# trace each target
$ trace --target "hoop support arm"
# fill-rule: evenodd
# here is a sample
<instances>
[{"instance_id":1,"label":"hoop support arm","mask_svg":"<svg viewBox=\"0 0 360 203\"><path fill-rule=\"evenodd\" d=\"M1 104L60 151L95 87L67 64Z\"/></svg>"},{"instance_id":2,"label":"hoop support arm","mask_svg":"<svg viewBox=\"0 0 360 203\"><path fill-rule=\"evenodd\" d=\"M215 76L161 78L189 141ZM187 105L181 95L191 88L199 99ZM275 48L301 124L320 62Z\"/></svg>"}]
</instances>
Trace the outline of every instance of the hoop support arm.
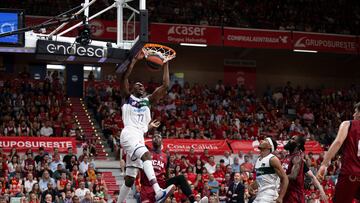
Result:
<instances>
[{"instance_id":1,"label":"hoop support arm","mask_svg":"<svg viewBox=\"0 0 360 203\"><path fill-rule=\"evenodd\" d=\"M72 15L75 16L76 16L83 12L83 11L97 1L98 0L93 0L88 4L84 5L82 9L81 9L77 12L74 14ZM69 23L67 22L62 24L61 25L49 34L49 38L50 38L61 29Z\"/></svg>"}]
</instances>

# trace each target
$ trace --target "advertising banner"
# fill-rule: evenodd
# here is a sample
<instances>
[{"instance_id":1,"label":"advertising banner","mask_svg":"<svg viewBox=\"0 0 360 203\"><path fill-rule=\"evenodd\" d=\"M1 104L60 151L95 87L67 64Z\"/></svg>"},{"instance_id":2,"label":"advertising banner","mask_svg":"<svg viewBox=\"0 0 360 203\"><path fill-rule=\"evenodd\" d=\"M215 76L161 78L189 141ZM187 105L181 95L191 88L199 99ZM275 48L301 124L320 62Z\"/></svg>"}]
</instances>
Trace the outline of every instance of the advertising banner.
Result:
<instances>
[{"instance_id":1,"label":"advertising banner","mask_svg":"<svg viewBox=\"0 0 360 203\"><path fill-rule=\"evenodd\" d=\"M358 45L356 36L344 35L323 34L313 33L297 32L293 32L294 49L311 50L327 52L346 53L353 54L357 54Z\"/></svg>"},{"instance_id":2,"label":"advertising banner","mask_svg":"<svg viewBox=\"0 0 360 203\"><path fill-rule=\"evenodd\" d=\"M6 152L10 152L12 148L16 148L17 150L21 152L25 152L27 149L31 148L36 151L39 147L44 147L45 151L52 152L55 147L57 147L61 153L67 153L69 147L73 147L73 152L76 153L76 142L75 138L53 137L29 137L25 136L15 137L8 137L2 136L0 140L0 148L1 148Z\"/></svg>"},{"instance_id":3,"label":"advertising banner","mask_svg":"<svg viewBox=\"0 0 360 203\"><path fill-rule=\"evenodd\" d=\"M256 29L250 29L230 28L226 27L228 28L224 28L224 46L230 46L250 48L261 48L282 49L292 49L291 32L289 31L262 30Z\"/></svg>"},{"instance_id":4,"label":"advertising banner","mask_svg":"<svg viewBox=\"0 0 360 203\"><path fill-rule=\"evenodd\" d=\"M217 45L222 46L222 32L221 27L217 27L194 25L172 24L168 24L152 23L150 27L150 34L151 32L150 40L151 42L168 43L176 43L174 44L185 43L204 44L211 45Z\"/></svg>"},{"instance_id":5,"label":"advertising banner","mask_svg":"<svg viewBox=\"0 0 360 203\"><path fill-rule=\"evenodd\" d=\"M185 154L189 153L191 147L193 147L196 154L201 155L204 151L204 149L208 149L210 155L223 155L225 151L229 151L230 153L230 149L226 141L227 140L200 140L180 139L163 139L163 147L164 145L163 151L168 150L173 153L177 152L180 154ZM151 139L147 139L145 144L151 147Z\"/></svg>"},{"instance_id":6,"label":"advertising banner","mask_svg":"<svg viewBox=\"0 0 360 203\"><path fill-rule=\"evenodd\" d=\"M37 40L36 53L39 54L51 55L66 56L71 56L69 55L84 57L92 57L101 58L106 56L105 54L105 50L103 47L99 47L90 45L85 46L75 43L69 43L56 41L46 40Z\"/></svg>"}]
</instances>

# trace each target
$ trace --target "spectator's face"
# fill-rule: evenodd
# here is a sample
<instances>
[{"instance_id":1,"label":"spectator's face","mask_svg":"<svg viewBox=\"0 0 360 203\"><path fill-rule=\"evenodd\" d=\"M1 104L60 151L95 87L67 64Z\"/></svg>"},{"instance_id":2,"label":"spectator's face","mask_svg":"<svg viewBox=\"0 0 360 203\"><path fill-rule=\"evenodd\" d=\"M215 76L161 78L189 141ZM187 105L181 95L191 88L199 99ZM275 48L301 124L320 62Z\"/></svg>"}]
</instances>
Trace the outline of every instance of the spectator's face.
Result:
<instances>
[{"instance_id":1,"label":"spectator's face","mask_svg":"<svg viewBox=\"0 0 360 203\"><path fill-rule=\"evenodd\" d=\"M83 189L85 188L85 183L83 182L80 183L80 188Z\"/></svg>"},{"instance_id":2,"label":"spectator's face","mask_svg":"<svg viewBox=\"0 0 360 203\"><path fill-rule=\"evenodd\" d=\"M210 156L212 157L209 157L209 162L214 162L214 157Z\"/></svg>"},{"instance_id":3,"label":"spectator's face","mask_svg":"<svg viewBox=\"0 0 360 203\"><path fill-rule=\"evenodd\" d=\"M209 201L209 203L216 203L216 199L215 196L210 196Z\"/></svg>"},{"instance_id":4,"label":"spectator's face","mask_svg":"<svg viewBox=\"0 0 360 203\"><path fill-rule=\"evenodd\" d=\"M45 199L46 203L51 203L52 201L52 196L49 194L48 193L45 197Z\"/></svg>"},{"instance_id":5,"label":"spectator's face","mask_svg":"<svg viewBox=\"0 0 360 203\"><path fill-rule=\"evenodd\" d=\"M70 199L71 197L72 199L72 192L69 190L67 190L66 193L66 198Z\"/></svg>"},{"instance_id":6,"label":"spectator's face","mask_svg":"<svg viewBox=\"0 0 360 203\"><path fill-rule=\"evenodd\" d=\"M30 197L32 200L36 200L37 198L36 194L35 193L31 193L30 196Z\"/></svg>"},{"instance_id":7,"label":"spectator's face","mask_svg":"<svg viewBox=\"0 0 360 203\"><path fill-rule=\"evenodd\" d=\"M74 203L80 203L80 201L79 197L75 196L72 198L73 202Z\"/></svg>"},{"instance_id":8,"label":"spectator's face","mask_svg":"<svg viewBox=\"0 0 360 203\"><path fill-rule=\"evenodd\" d=\"M241 177L240 173L235 173L234 176L234 181L236 182L240 182L241 178Z\"/></svg>"},{"instance_id":9,"label":"spectator's face","mask_svg":"<svg viewBox=\"0 0 360 203\"><path fill-rule=\"evenodd\" d=\"M190 154L194 154L194 148L190 148Z\"/></svg>"},{"instance_id":10,"label":"spectator's face","mask_svg":"<svg viewBox=\"0 0 360 203\"><path fill-rule=\"evenodd\" d=\"M209 180L212 181L214 180L214 175L211 174L209 177Z\"/></svg>"},{"instance_id":11,"label":"spectator's face","mask_svg":"<svg viewBox=\"0 0 360 203\"><path fill-rule=\"evenodd\" d=\"M49 182L47 185L49 190L53 188L53 186L52 182Z\"/></svg>"},{"instance_id":12,"label":"spectator's face","mask_svg":"<svg viewBox=\"0 0 360 203\"><path fill-rule=\"evenodd\" d=\"M46 156L45 154L44 159L46 162L49 160L49 156L47 155Z\"/></svg>"},{"instance_id":13,"label":"spectator's face","mask_svg":"<svg viewBox=\"0 0 360 203\"><path fill-rule=\"evenodd\" d=\"M32 173L28 173L27 177L29 181L30 180L33 180L33 176Z\"/></svg>"},{"instance_id":14,"label":"spectator's face","mask_svg":"<svg viewBox=\"0 0 360 203\"><path fill-rule=\"evenodd\" d=\"M49 178L49 172L47 171L46 170L43 174L45 178Z\"/></svg>"},{"instance_id":15,"label":"spectator's face","mask_svg":"<svg viewBox=\"0 0 360 203\"><path fill-rule=\"evenodd\" d=\"M249 162L249 156L247 155L244 156L244 161L247 162Z\"/></svg>"},{"instance_id":16,"label":"spectator's face","mask_svg":"<svg viewBox=\"0 0 360 203\"><path fill-rule=\"evenodd\" d=\"M228 172L225 176L225 180L228 181L230 180L230 174Z\"/></svg>"}]
</instances>

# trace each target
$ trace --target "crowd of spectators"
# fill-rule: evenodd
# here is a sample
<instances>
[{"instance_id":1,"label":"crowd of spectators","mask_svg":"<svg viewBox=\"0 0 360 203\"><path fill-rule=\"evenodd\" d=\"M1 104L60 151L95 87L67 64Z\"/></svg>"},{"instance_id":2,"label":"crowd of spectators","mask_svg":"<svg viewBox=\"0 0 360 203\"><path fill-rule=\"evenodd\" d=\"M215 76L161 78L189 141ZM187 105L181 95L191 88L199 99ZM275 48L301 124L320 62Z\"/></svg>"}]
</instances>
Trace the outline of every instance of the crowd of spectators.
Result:
<instances>
[{"instance_id":1,"label":"crowd of spectators","mask_svg":"<svg viewBox=\"0 0 360 203\"><path fill-rule=\"evenodd\" d=\"M264 136L271 136L279 140L287 140L294 135L300 135L305 136L307 140L317 140L326 147L330 144L335 137L340 121L352 119L353 103L360 99L360 88L354 85L346 89L341 90L329 89L316 89L295 87L289 82L281 88L268 88L261 97L257 96L254 91L240 85L226 86L220 80L217 85L212 88L205 85L195 84L191 87L188 82L182 86L175 82L169 91L167 96L152 106L152 118L161 121L161 125L157 130L166 138L207 139L261 140ZM112 140L119 136L122 125L120 112L121 99L119 87L110 83L104 83L99 85L89 84L87 88L87 100L89 108L93 109L106 137ZM148 92L152 92L158 84L149 81L146 86ZM147 136L151 137L153 132L149 132Z\"/></svg>"},{"instance_id":2,"label":"crowd of spectators","mask_svg":"<svg viewBox=\"0 0 360 203\"><path fill-rule=\"evenodd\" d=\"M180 1L175 1L147 0L147 6L151 22L159 22L210 25L237 27L290 30L294 30L312 32L350 34L359 34L360 16L360 3L355 0L322 0L318 1L310 0L293 1L287 0L252 1L246 0L216 0L208 1L204 0L188 1L184 2ZM26 9L26 13L32 15L39 15L52 16L63 12L81 4L83 0L68 0L64 1L56 0L49 2L43 0L17 1L5 0L0 2L0 7L9 8L21 8ZM108 0L99 0L91 8L91 12L94 13L114 3ZM113 9L102 15L101 18L109 20L116 20L116 15L115 10ZM138 4L138 0L133 3Z\"/></svg>"},{"instance_id":3,"label":"crowd of spectators","mask_svg":"<svg viewBox=\"0 0 360 203\"><path fill-rule=\"evenodd\" d=\"M269 29L292 30L312 32L350 34L359 34L360 15L358 15L360 8L359 2L354 0L349 1L337 0L320 1L306 0L299 1L281 0L275 0L265 1L257 0L253 1L243 0L220 0L210 1L200 0L188 2L171 1L149 0L148 7L152 22L182 23L189 24L194 24L252 28Z\"/></svg>"},{"instance_id":4,"label":"crowd of spectators","mask_svg":"<svg viewBox=\"0 0 360 203\"><path fill-rule=\"evenodd\" d=\"M73 113L70 102L65 95L63 83L63 77L56 71L48 74L44 80L36 80L30 79L29 73L23 73L20 77L12 78L6 78L0 82L0 136L32 136L34 137L43 136L49 137L50 136L76 137L79 139L83 138L77 124L74 119Z\"/></svg>"},{"instance_id":5,"label":"crowd of spectators","mask_svg":"<svg viewBox=\"0 0 360 203\"><path fill-rule=\"evenodd\" d=\"M68 153L63 156L59 153L58 148L54 148L52 153L46 151L40 146L36 156L32 148L27 149L25 153L18 153L16 148L13 148L9 154L5 153L0 147L0 202L10 202L33 203L51 203L55 202L59 203L86 202L94 202L103 203L107 197L107 189L101 174L95 170L95 165L91 156L86 148L83 150L83 154L78 157L73 152L72 148L68 148Z\"/></svg>"}]
</instances>

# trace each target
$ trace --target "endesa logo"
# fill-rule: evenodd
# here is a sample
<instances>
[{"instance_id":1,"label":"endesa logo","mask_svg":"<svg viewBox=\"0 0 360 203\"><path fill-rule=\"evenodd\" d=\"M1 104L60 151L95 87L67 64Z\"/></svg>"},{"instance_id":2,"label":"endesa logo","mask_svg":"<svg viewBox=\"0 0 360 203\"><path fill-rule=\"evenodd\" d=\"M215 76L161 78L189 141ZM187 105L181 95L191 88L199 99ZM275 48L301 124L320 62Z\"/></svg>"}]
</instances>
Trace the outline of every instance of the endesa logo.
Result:
<instances>
[{"instance_id":1,"label":"endesa logo","mask_svg":"<svg viewBox=\"0 0 360 203\"><path fill-rule=\"evenodd\" d=\"M94 49L93 47L86 47L75 45L77 44L66 46L62 45L48 44L46 48L46 50L50 53L60 53L63 55L76 55L80 56L97 57L103 57L104 55L104 50L101 48Z\"/></svg>"},{"instance_id":2,"label":"endesa logo","mask_svg":"<svg viewBox=\"0 0 360 203\"><path fill-rule=\"evenodd\" d=\"M38 40L37 47L37 53L44 54L65 55L73 55L85 57L99 57L97 58L105 57L105 49L101 47L93 46L83 46L79 44L72 44L63 42L51 41L42 40Z\"/></svg>"},{"instance_id":3,"label":"endesa logo","mask_svg":"<svg viewBox=\"0 0 360 203\"><path fill-rule=\"evenodd\" d=\"M171 26L168 30L168 35L175 34L179 35L192 36L204 36L205 34L206 28L204 27L191 26L173 25L175 26Z\"/></svg>"}]
</instances>

